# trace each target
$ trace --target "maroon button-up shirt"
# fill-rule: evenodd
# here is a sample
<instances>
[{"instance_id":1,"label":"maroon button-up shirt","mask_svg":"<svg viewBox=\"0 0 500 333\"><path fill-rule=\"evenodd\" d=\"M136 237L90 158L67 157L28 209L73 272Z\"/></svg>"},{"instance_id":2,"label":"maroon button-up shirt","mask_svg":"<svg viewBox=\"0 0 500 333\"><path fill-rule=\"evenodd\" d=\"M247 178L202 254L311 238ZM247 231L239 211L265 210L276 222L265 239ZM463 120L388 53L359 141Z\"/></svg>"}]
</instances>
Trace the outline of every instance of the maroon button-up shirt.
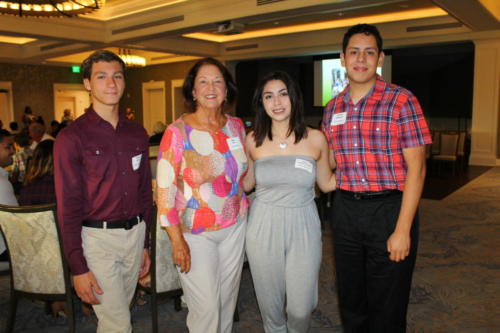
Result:
<instances>
[{"instance_id":1,"label":"maroon button-up shirt","mask_svg":"<svg viewBox=\"0 0 500 333\"><path fill-rule=\"evenodd\" d=\"M65 254L72 274L76 275L85 273L89 271L83 252L81 234L83 220L118 221L128 219L141 214L147 225L146 235L149 235L149 227L152 205L152 191L147 134L143 127L127 119L121 113L115 130L109 122L104 120L90 107L87 112L58 134L54 151L55 182L59 224L61 229ZM145 247L149 246L149 236L145 237Z\"/></svg>"}]
</instances>

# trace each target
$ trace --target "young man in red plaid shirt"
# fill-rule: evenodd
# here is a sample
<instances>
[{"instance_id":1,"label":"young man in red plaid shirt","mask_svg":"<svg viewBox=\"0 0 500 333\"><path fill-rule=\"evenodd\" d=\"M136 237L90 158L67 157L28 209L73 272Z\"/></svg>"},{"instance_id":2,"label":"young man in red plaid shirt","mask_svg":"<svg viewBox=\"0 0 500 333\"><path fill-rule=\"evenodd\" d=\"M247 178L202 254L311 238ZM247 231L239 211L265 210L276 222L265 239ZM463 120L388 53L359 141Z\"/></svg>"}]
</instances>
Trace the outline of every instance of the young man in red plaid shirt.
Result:
<instances>
[{"instance_id":1,"label":"young man in red plaid shirt","mask_svg":"<svg viewBox=\"0 0 500 333\"><path fill-rule=\"evenodd\" d=\"M340 309L345 332L406 332L406 314L418 240L418 222L417 207L422 191L425 175L425 145L431 143L430 134L420 106L414 95L406 89L386 82L376 74L376 68L383 65L382 39L375 26L361 24L350 28L344 36L341 62L346 69L350 85L326 105L322 127L334 156L336 165L337 188L333 208L334 251L335 255Z\"/></svg>"}]
</instances>

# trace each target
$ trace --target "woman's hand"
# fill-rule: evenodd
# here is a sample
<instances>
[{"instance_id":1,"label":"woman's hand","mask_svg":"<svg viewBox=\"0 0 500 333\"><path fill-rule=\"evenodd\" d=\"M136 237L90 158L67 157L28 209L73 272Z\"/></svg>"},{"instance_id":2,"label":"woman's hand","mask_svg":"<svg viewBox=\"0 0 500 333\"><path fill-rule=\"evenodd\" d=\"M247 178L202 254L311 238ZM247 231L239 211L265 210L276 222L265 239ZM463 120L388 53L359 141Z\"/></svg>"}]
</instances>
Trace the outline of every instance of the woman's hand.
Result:
<instances>
[{"instance_id":1,"label":"woman's hand","mask_svg":"<svg viewBox=\"0 0 500 333\"><path fill-rule=\"evenodd\" d=\"M165 228L171 241L173 264L180 266L181 273L187 273L190 271L191 263L190 251L189 246L185 240L180 225L176 225L172 226L169 226Z\"/></svg>"},{"instance_id":2,"label":"woman's hand","mask_svg":"<svg viewBox=\"0 0 500 333\"><path fill-rule=\"evenodd\" d=\"M190 270L191 264L190 251L189 246L183 237L180 238L172 242L172 252L173 260L174 264L179 265L181 273L188 273Z\"/></svg>"}]
</instances>

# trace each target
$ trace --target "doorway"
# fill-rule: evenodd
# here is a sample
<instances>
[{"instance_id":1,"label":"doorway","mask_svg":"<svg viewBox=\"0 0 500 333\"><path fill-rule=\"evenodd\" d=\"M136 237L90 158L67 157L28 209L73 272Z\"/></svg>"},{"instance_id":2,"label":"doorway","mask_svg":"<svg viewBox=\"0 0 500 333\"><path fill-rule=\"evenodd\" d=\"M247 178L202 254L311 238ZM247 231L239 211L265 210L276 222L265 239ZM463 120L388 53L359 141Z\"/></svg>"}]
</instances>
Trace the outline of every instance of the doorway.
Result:
<instances>
[{"instance_id":1,"label":"doorway","mask_svg":"<svg viewBox=\"0 0 500 333\"><path fill-rule=\"evenodd\" d=\"M82 115L91 102L89 92L84 88L83 84L59 84L55 83L53 87L54 93L54 120L61 121L65 110L70 110L71 117L75 119Z\"/></svg>"},{"instance_id":2,"label":"doorway","mask_svg":"<svg viewBox=\"0 0 500 333\"><path fill-rule=\"evenodd\" d=\"M14 121L13 103L12 90L12 83L10 82L0 81L0 119L3 123L3 129L9 129L10 122Z\"/></svg>"},{"instance_id":3,"label":"doorway","mask_svg":"<svg viewBox=\"0 0 500 333\"><path fill-rule=\"evenodd\" d=\"M172 122L179 118L184 112L185 108L184 105L184 99L182 91L182 87L184 83L184 79L180 79L176 80L172 80L171 83L171 91L172 103L171 116Z\"/></svg>"},{"instance_id":4,"label":"doorway","mask_svg":"<svg viewBox=\"0 0 500 333\"><path fill-rule=\"evenodd\" d=\"M142 85L143 107L143 125L146 130L150 136L153 134L153 128L156 122L160 121L166 124L165 89L165 81L151 81L149 82L143 82Z\"/></svg>"}]
</instances>

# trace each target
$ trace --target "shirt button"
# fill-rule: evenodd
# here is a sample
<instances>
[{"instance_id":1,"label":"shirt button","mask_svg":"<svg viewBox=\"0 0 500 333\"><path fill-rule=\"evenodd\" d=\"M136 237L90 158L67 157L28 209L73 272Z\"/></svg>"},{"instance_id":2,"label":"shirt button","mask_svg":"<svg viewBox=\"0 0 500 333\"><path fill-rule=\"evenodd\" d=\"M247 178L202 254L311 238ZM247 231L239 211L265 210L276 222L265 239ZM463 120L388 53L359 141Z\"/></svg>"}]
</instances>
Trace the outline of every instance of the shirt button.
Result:
<instances>
[{"instance_id":1,"label":"shirt button","mask_svg":"<svg viewBox=\"0 0 500 333\"><path fill-rule=\"evenodd\" d=\"M354 147L357 147L359 145L356 143L355 142Z\"/></svg>"},{"instance_id":2,"label":"shirt button","mask_svg":"<svg viewBox=\"0 0 500 333\"><path fill-rule=\"evenodd\" d=\"M122 153L123 152L118 152L118 155L121 155Z\"/></svg>"},{"instance_id":3,"label":"shirt button","mask_svg":"<svg viewBox=\"0 0 500 333\"><path fill-rule=\"evenodd\" d=\"M356 129L357 127L358 126L353 126L353 129Z\"/></svg>"},{"instance_id":4,"label":"shirt button","mask_svg":"<svg viewBox=\"0 0 500 333\"><path fill-rule=\"evenodd\" d=\"M360 180L363 182L367 181L363 178Z\"/></svg>"},{"instance_id":5,"label":"shirt button","mask_svg":"<svg viewBox=\"0 0 500 333\"><path fill-rule=\"evenodd\" d=\"M378 128L376 128L376 131L380 131L380 129Z\"/></svg>"},{"instance_id":6,"label":"shirt button","mask_svg":"<svg viewBox=\"0 0 500 333\"><path fill-rule=\"evenodd\" d=\"M124 192L124 195L127 196L128 194L128 192Z\"/></svg>"},{"instance_id":7,"label":"shirt button","mask_svg":"<svg viewBox=\"0 0 500 333\"><path fill-rule=\"evenodd\" d=\"M361 163L358 161L356 161L356 164L359 165Z\"/></svg>"},{"instance_id":8,"label":"shirt button","mask_svg":"<svg viewBox=\"0 0 500 333\"><path fill-rule=\"evenodd\" d=\"M129 211L124 211L124 214L127 214L128 212Z\"/></svg>"},{"instance_id":9,"label":"shirt button","mask_svg":"<svg viewBox=\"0 0 500 333\"><path fill-rule=\"evenodd\" d=\"M125 171L124 172L123 170L122 175L125 175Z\"/></svg>"},{"instance_id":10,"label":"shirt button","mask_svg":"<svg viewBox=\"0 0 500 333\"><path fill-rule=\"evenodd\" d=\"M356 107L355 106L354 111L357 111L359 109Z\"/></svg>"}]
</instances>

